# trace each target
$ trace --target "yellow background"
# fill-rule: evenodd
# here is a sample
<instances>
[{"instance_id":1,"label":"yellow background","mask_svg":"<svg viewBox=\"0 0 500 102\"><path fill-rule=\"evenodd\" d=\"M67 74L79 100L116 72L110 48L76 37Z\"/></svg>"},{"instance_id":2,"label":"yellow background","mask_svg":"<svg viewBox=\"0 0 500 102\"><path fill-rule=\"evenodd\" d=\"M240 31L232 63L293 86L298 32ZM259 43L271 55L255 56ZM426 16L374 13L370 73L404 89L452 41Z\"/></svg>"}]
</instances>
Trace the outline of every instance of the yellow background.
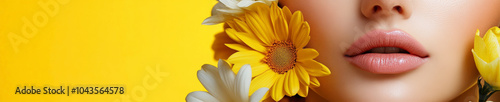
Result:
<instances>
[{"instance_id":1,"label":"yellow background","mask_svg":"<svg viewBox=\"0 0 500 102\"><path fill-rule=\"evenodd\" d=\"M218 54L213 51L226 48L218 46L222 44L213 41L218 36L222 36L223 24L211 26L201 25L202 20L210 16L211 7L218 1L214 0L1 0L0 5L0 102L25 101L95 101L118 102L134 102L138 101L153 102L174 102L183 101L189 92L205 90L197 78L196 73L204 63L215 65ZM125 95L110 95L106 94L90 95L85 94L81 95L76 94L64 95L38 95L14 94L17 87L32 86L39 88L46 86L57 87L55 86L72 86L125 86ZM152 79L146 80L145 77L150 76L148 68L154 70L159 65L160 72L164 72L167 76L161 78L162 82ZM29 22L33 23L37 20L42 23L31 24L36 26L37 32L22 34L26 24L24 17ZM45 6L38 3L54 3L59 6L50 6L49 8L57 13L44 10ZM152 84L157 83L158 87L150 87L146 90L143 84L145 80ZM134 98L133 88L142 89L146 94L136 94ZM11 42L14 37L21 43L17 45Z\"/></svg>"}]
</instances>

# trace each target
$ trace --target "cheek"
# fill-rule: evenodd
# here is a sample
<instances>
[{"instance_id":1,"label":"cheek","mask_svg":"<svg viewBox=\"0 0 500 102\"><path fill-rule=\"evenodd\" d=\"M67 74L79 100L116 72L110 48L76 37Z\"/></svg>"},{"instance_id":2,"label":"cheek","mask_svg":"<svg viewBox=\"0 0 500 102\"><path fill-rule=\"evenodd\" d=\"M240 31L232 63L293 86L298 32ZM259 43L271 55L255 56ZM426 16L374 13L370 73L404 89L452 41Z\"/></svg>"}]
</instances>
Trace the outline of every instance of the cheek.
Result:
<instances>
[{"instance_id":1,"label":"cheek","mask_svg":"<svg viewBox=\"0 0 500 102\"><path fill-rule=\"evenodd\" d=\"M496 0L495 1L489 0L479 0L475 1L467 0L442 0L438 1L432 0L421 0L412 2L416 6L412 6L413 12L413 16L405 22L400 23L402 26L414 31L414 32L419 33L419 36L430 38L433 37L440 37L440 35L447 36L455 36L446 38L459 39L463 39L462 37L470 38L470 36L474 36L476 29L483 31L485 31L491 27L500 24L500 12L497 11L500 10L500 1ZM417 28L408 28L410 27L419 27Z\"/></svg>"},{"instance_id":2,"label":"cheek","mask_svg":"<svg viewBox=\"0 0 500 102\"><path fill-rule=\"evenodd\" d=\"M457 86L466 87L465 84L474 81L477 74L471 52L473 45L474 34L478 29L484 32L491 27L498 25L500 16L500 7L495 5L500 4L500 1L489 1L485 0L481 1L460 0L448 1L427 1L423 0L414 2L415 5L426 5L424 6L414 6L413 16L407 21L399 23L401 25L401 29L405 29L424 45L426 49L430 52L432 58L429 60L430 68L426 69L430 73L436 72L441 75L433 77L444 77L441 79L447 79L451 82L456 83ZM480 9L472 9L474 8L482 8ZM448 6L442 6L446 4Z\"/></svg>"},{"instance_id":3,"label":"cheek","mask_svg":"<svg viewBox=\"0 0 500 102\"><path fill-rule=\"evenodd\" d=\"M442 88L441 90L448 90L451 94L454 90L456 94L465 89L474 83L478 75L477 71L475 67L471 52L475 31L479 29L484 33L489 28L498 24L500 16L498 11L500 7L494 6L500 3L497 1L486 2L457 0L455 1L446 1L450 6L441 6L445 1L433 1L439 3L429 4L425 6L419 6L415 7L414 14L407 22L400 23L403 29L407 30L410 34L414 34L414 37L421 42L430 53L432 57L427 64L428 67L422 67L423 73L420 75L428 75L430 79L426 79L426 82L449 83L454 86ZM432 1L415 1L415 5L424 5L424 3ZM482 8L480 9L470 9L472 8Z\"/></svg>"}]
</instances>

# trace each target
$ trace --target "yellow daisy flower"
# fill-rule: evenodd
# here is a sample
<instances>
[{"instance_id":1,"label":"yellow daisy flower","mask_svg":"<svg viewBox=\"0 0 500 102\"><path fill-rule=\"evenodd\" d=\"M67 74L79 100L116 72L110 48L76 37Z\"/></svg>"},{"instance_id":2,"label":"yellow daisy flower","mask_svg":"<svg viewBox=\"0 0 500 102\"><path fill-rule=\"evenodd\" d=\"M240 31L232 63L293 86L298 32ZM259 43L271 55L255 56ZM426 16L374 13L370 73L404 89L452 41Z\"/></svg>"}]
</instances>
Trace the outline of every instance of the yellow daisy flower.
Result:
<instances>
[{"instance_id":1,"label":"yellow daisy flower","mask_svg":"<svg viewBox=\"0 0 500 102\"><path fill-rule=\"evenodd\" d=\"M310 40L310 28L308 23L304 21L302 13L298 11L292 14L287 7L280 8L276 3L271 4L270 7L262 3L254 3L251 10L246 11L244 16L225 22L231 27L226 29L226 32L230 38L239 43L236 44L224 44L230 48L238 51L230 56L227 61L234 64L233 71L237 71L245 64L250 64L252 67L253 79L250 86L250 93L251 93L262 87L268 87L270 90L265 97L271 96L275 101L281 100L284 95L293 96L297 94L303 97L307 97L309 86L316 87L320 85L316 77L326 76L331 73L326 66L314 60L318 55L317 50L310 48L304 48Z\"/></svg>"}]
</instances>

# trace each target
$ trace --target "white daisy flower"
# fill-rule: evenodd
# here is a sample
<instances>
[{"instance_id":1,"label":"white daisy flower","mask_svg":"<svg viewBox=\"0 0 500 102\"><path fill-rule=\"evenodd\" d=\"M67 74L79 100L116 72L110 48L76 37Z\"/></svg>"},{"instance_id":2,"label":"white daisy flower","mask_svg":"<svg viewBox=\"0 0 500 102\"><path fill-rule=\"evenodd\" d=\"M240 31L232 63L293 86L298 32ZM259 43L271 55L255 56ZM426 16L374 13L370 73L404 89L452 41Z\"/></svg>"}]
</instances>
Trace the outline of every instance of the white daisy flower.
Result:
<instances>
[{"instance_id":1,"label":"white daisy flower","mask_svg":"<svg viewBox=\"0 0 500 102\"><path fill-rule=\"evenodd\" d=\"M218 65L219 69L214 66L206 64L202 66L202 69L197 72L197 75L199 80L208 92L202 91L197 91L189 93L186 98L186 102L256 102L260 101L269 89L264 87L257 90L249 97L249 90L252 74L251 68L248 64L241 67L236 76L232 71L228 63L222 60L218 60Z\"/></svg>"}]
</instances>

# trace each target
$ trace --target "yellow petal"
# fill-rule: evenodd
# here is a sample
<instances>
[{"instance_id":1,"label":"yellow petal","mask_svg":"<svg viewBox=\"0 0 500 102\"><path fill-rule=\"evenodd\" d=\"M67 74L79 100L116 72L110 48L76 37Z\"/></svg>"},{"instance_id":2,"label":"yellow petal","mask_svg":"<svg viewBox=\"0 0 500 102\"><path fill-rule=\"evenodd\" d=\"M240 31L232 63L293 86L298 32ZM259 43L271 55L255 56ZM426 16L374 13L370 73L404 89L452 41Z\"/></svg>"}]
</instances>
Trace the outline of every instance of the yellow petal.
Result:
<instances>
[{"instance_id":1,"label":"yellow petal","mask_svg":"<svg viewBox=\"0 0 500 102\"><path fill-rule=\"evenodd\" d=\"M487 57L485 58L481 58L484 59L489 63L489 62L494 60L498 58L499 56L500 58L499 54L500 48L498 40L496 36L496 34L494 34L492 30L488 30L488 31L485 35L483 39L486 45L486 53Z\"/></svg>"},{"instance_id":2,"label":"yellow petal","mask_svg":"<svg viewBox=\"0 0 500 102\"><path fill-rule=\"evenodd\" d=\"M288 38L288 25L283 13L280 7L273 3L271 6L271 12L270 17L273 25L274 30L274 34L276 38L278 38L279 41L286 41Z\"/></svg>"},{"instance_id":3,"label":"yellow petal","mask_svg":"<svg viewBox=\"0 0 500 102\"><path fill-rule=\"evenodd\" d=\"M225 22L228 26L229 24L229 27L235 30L237 31L235 32L243 32L242 28L236 23L237 22L235 21L239 19L233 19L235 20L229 20Z\"/></svg>"},{"instance_id":4,"label":"yellow petal","mask_svg":"<svg viewBox=\"0 0 500 102\"><path fill-rule=\"evenodd\" d=\"M497 39L500 39L500 28L499 28L496 26L489 29L489 30L496 35Z\"/></svg>"},{"instance_id":5,"label":"yellow petal","mask_svg":"<svg viewBox=\"0 0 500 102\"><path fill-rule=\"evenodd\" d=\"M489 56L487 55L486 54L486 49L487 51L486 44L482 38L480 36L480 32L481 31L477 30L474 41L474 50L478 55L480 58L484 58L485 60L489 62L489 58L487 59L485 59Z\"/></svg>"},{"instance_id":6,"label":"yellow petal","mask_svg":"<svg viewBox=\"0 0 500 102\"><path fill-rule=\"evenodd\" d=\"M490 62L490 63L485 62L484 60L480 58L474 50L474 48L472 51L474 58L476 66L479 72L485 81L489 83L489 84L493 86L500 87L500 69L499 71L500 58L495 59L495 60Z\"/></svg>"},{"instance_id":7,"label":"yellow petal","mask_svg":"<svg viewBox=\"0 0 500 102\"><path fill-rule=\"evenodd\" d=\"M236 24L238 28L239 27L241 32L244 32L250 34L254 34L250 29L247 24L243 21L238 19L236 19L234 20L235 24L235 26Z\"/></svg>"},{"instance_id":8,"label":"yellow petal","mask_svg":"<svg viewBox=\"0 0 500 102\"><path fill-rule=\"evenodd\" d=\"M269 88L272 89L272 87L274 84L278 79L277 74L278 76L278 74L271 70L267 70L260 75L253 78L251 82L250 89L249 93L253 93L257 90L263 87Z\"/></svg>"},{"instance_id":9,"label":"yellow petal","mask_svg":"<svg viewBox=\"0 0 500 102\"><path fill-rule=\"evenodd\" d=\"M300 66L296 66L296 67L292 69L296 72L299 79L302 84L308 85L310 84L310 80L308 72L302 67Z\"/></svg>"},{"instance_id":10,"label":"yellow petal","mask_svg":"<svg viewBox=\"0 0 500 102\"><path fill-rule=\"evenodd\" d=\"M247 23L254 33L264 44L269 45L270 45L274 42L273 39L275 39L274 35L271 35L272 31L271 23L268 19L270 18L268 17L264 17L266 18L261 17L258 13L250 11L246 13L246 19L245 19Z\"/></svg>"},{"instance_id":11,"label":"yellow petal","mask_svg":"<svg viewBox=\"0 0 500 102\"><path fill-rule=\"evenodd\" d=\"M284 15L287 22L290 22L290 20L292 16L292 14L288 7L285 6L285 8L284 6L282 10Z\"/></svg>"},{"instance_id":12,"label":"yellow petal","mask_svg":"<svg viewBox=\"0 0 500 102\"><path fill-rule=\"evenodd\" d=\"M242 66L246 64L250 64L252 71L252 77L254 77L261 74L265 71L270 70L270 68L266 65L268 64L264 64L261 62L254 62L250 63L238 63L234 64L232 69L235 74L239 71Z\"/></svg>"},{"instance_id":13,"label":"yellow petal","mask_svg":"<svg viewBox=\"0 0 500 102\"><path fill-rule=\"evenodd\" d=\"M305 61L301 61L297 64L300 66L305 69L306 69L306 70L309 74L309 75L317 77L325 76L330 74L331 73L329 69L327 67L320 63L314 60L303 60Z\"/></svg>"},{"instance_id":14,"label":"yellow petal","mask_svg":"<svg viewBox=\"0 0 500 102\"><path fill-rule=\"evenodd\" d=\"M244 9L251 11L263 11L260 9L264 9L264 10L269 7L267 4L263 3L257 3L259 2L255 3ZM266 12L265 10L264 12Z\"/></svg>"},{"instance_id":15,"label":"yellow petal","mask_svg":"<svg viewBox=\"0 0 500 102\"><path fill-rule=\"evenodd\" d=\"M309 84L313 87L319 87L320 85L320 84L316 77L310 77L311 81L311 84Z\"/></svg>"},{"instance_id":16,"label":"yellow petal","mask_svg":"<svg viewBox=\"0 0 500 102\"><path fill-rule=\"evenodd\" d=\"M270 93L272 92L269 92L273 89L269 89L267 93L266 91L266 93L259 102L275 102L271 97L270 99L271 95Z\"/></svg>"},{"instance_id":17,"label":"yellow petal","mask_svg":"<svg viewBox=\"0 0 500 102\"><path fill-rule=\"evenodd\" d=\"M299 96L303 97L307 97L309 88L308 86L310 85L300 84L300 89L298 93Z\"/></svg>"},{"instance_id":18,"label":"yellow petal","mask_svg":"<svg viewBox=\"0 0 500 102\"><path fill-rule=\"evenodd\" d=\"M497 27L499 26L495 26L489 29L492 30L495 34L499 35L500 33L500 28Z\"/></svg>"},{"instance_id":19,"label":"yellow petal","mask_svg":"<svg viewBox=\"0 0 500 102\"><path fill-rule=\"evenodd\" d=\"M238 34L242 34L243 33L239 33L235 30L231 28L227 28L225 31L226 33L230 38L238 43L239 43L243 44L241 40L239 40L241 39L237 37Z\"/></svg>"},{"instance_id":20,"label":"yellow petal","mask_svg":"<svg viewBox=\"0 0 500 102\"><path fill-rule=\"evenodd\" d=\"M291 70L285 73L285 84L284 82L285 86L284 89L286 93L287 96L294 96L299 91L300 87L299 79L298 79L297 75L294 70Z\"/></svg>"},{"instance_id":21,"label":"yellow petal","mask_svg":"<svg viewBox=\"0 0 500 102\"><path fill-rule=\"evenodd\" d=\"M236 74L237 74L239 70L240 70L243 65L246 65L242 63L238 63L233 65L231 70Z\"/></svg>"},{"instance_id":22,"label":"yellow petal","mask_svg":"<svg viewBox=\"0 0 500 102\"><path fill-rule=\"evenodd\" d=\"M307 48L303 49L299 49L297 53L297 61L298 61L311 60L317 57L320 54L314 49L310 48Z\"/></svg>"},{"instance_id":23,"label":"yellow petal","mask_svg":"<svg viewBox=\"0 0 500 102\"><path fill-rule=\"evenodd\" d=\"M261 62L261 61L265 56L261 53L254 51L244 51L240 52L237 52L231 55L227 60L227 62L234 64L252 64Z\"/></svg>"},{"instance_id":24,"label":"yellow petal","mask_svg":"<svg viewBox=\"0 0 500 102\"><path fill-rule=\"evenodd\" d=\"M240 44L225 44L226 46L234 50L241 51L239 52L244 51L252 51L252 49L244 45Z\"/></svg>"},{"instance_id":25,"label":"yellow petal","mask_svg":"<svg viewBox=\"0 0 500 102\"><path fill-rule=\"evenodd\" d=\"M310 34L310 27L308 23L309 22L304 22L301 27L296 38L295 38L293 42L297 49L298 48L304 48L308 43L310 39L309 32Z\"/></svg>"},{"instance_id":26,"label":"yellow petal","mask_svg":"<svg viewBox=\"0 0 500 102\"><path fill-rule=\"evenodd\" d=\"M270 27L271 25L272 24L269 17L270 15L270 7L267 5L263 4L261 5L260 5L256 8L258 8L257 11L258 14L262 20L264 24L268 25L269 27L267 27L269 31L270 30L273 28Z\"/></svg>"},{"instance_id":27,"label":"yellow petal","mask_svg":"<svg viewBox=\"0 0 500 102\"><path fill-rule=\"evenodd\" d=\"M235 29L236 28L236 24L234 20L229 20L225 22L228 26L229 24L229 27Z\"/></svg>"},{"instance_id":28,"label":"yellow petal","mask_svg":"<svg viewBox=\"0 0 500 102\"><path fill-rule=\"evenodd\" d=\"M295 41L295 40L298 36L299 32L302 27L302 24L304 20L302 15L301 11L297 11L295 12L294 12L290 21L289 24L290 39L293 41Z\"/></svg>"},{"instance_id":29,"label":"yellow petal","mask_svg":"<svg viewBox=\"0 0 500 102\"><path fill-rule=\"evenodd\" d=\"M280 74L279 74L275 77L278 77L278 79L275 83L271 89L272 89L271 94L271 98L272 96L273 100L278 101L282 99L284 97L285 93L284 86L284 82L285 78L284 75Z\"/></svg>"},{"instance_id":30,"label":"yellow petal","mask_svg":"<svg viewBox=\"0 0 500 102\"><path fill-rule=\"evenodd\" d=\"M236 35L236 36L241 39L241 41L245 43L248 46L260 52L265 52L266 50L266 49L258 38L252 34L240 34Z\"/></svg>"},{"instance_id":31,"label":"yellow petal","mask_svg":"<svg viewBox=\"0 0 500 102\"><path fill-rule=\"evenodd\" d=\"M259 75L268 70L271 70L267 64L259 63L261 64L254 65L256 66L251 66L252 70L252 77L258 76Z\"/></svg>"}]
</instances>

